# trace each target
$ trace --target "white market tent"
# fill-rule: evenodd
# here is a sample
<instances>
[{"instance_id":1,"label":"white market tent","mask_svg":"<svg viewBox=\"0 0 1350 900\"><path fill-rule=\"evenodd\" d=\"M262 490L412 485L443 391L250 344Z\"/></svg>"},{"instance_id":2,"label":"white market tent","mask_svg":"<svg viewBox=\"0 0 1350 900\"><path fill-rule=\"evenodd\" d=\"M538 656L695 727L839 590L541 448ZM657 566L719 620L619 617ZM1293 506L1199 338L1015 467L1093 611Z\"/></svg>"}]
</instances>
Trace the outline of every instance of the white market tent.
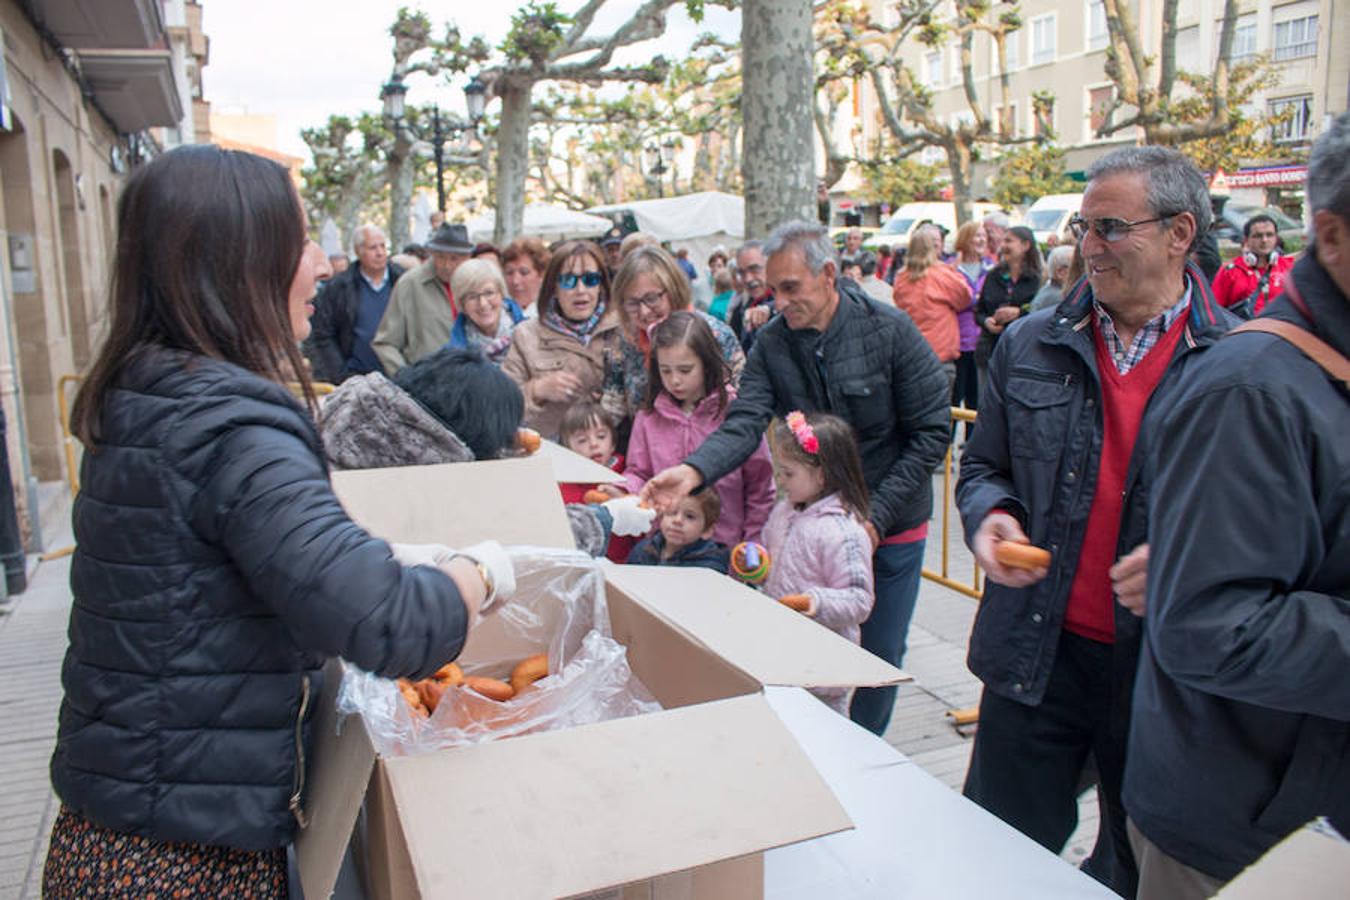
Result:
<instances>
[{"instance_id":1,"label":"white market tent","mask_svg":"<svg viewBox=\"0 0 1350 900\"><path fill-rule=\"evenodd\" d=\"M586 212L600 216L613 216L617 214L630 213L640 231L650 234L663 242L669 242L673 250L688 248L691 260L701 272L706 270L707 258L713 248L720 245L731 251L744 240L744 201L741 197L721 192L709 191L669 198L644 200L590 207Z\"/></svg>"},{"instance_id":2,"label":"white market tent","mask_svg":"<svg viewBox=\"0 0 1350 900\"><path fill-rule=\"evenodd\" d=\"M538 237L546 242L566 239L598 237L612 227L612 223L607 219L548 204L536 203L525 206L522 236ZM495 211L489 210L467 222L468 238L475 243L492 240L495 223Z\"/></svg>"}]
</instances>

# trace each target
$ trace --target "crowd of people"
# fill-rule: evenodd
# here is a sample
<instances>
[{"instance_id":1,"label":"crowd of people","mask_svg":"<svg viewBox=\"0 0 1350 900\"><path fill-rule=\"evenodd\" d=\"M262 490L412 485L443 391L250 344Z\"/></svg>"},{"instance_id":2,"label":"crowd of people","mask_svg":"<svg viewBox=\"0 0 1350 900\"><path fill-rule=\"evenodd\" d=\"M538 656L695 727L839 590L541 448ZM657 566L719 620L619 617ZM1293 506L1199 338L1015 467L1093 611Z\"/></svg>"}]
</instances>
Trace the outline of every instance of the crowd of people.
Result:
<instances>
[{"instance_id":1,"label":"crowd of people","mask_svg":"<svg viewBox=\"0 0 1350 900\"><path fill-rule=\"evenodd\" d=\"M74 602L53 781L62 803L43 877L46 897L91 897L108 879L165 891L204 879L227 893L285 896L285 852L304 802L304 758L324 657L341 656L380 675L422 678L456 657L471 627L514 591L510 560L500 547L390 547L347 519L327 480L330 469L460 462L513 455L523 425L614 471L612 483L561 487L579 547L621 562L728 570L731 546L758 541L772 558L765 593L897 666L903 659L934 503L932 474L952 445L951 405L980 410L961 456L956 498L969 546L988 579L970 642L969 667L985 683L965 795L1056 853L1076 826L1076 796L1094 784L1103 809L1097 844L1083 868L1125 898L1205 898L1309 818L1350 829L1350 441L1350 116L1339 117L1313 147L1307 190L1314 241L1297 259L1278 255L1272 222L1249 222L1243 255L1210 278L1194 261L1212 220L1205 179L1183 155L1156 146L1118 149L1091 166L1072 245L1042 255L1031 232L997 217L959 227L949 256L941 227L924 226L884 265L849 235L840 253L822 226L796 221L709 258L707 275L645 234L548 246L526 237L501 248L470 243L463 225L440 223L420 260L393 261L380 228L363 224L351 237L355 262L340 273L311 241L300 202L282 167L246 153L190 146L163 154L133 174L120 201L110 332L73 409L73 429L87 448L75 516ZM889 727L894 687L817 691L823 701L877 735ZM1044 547L1051 561L1027 570L1001 561L1004 543Z\"/></svg>"}]
</instances>

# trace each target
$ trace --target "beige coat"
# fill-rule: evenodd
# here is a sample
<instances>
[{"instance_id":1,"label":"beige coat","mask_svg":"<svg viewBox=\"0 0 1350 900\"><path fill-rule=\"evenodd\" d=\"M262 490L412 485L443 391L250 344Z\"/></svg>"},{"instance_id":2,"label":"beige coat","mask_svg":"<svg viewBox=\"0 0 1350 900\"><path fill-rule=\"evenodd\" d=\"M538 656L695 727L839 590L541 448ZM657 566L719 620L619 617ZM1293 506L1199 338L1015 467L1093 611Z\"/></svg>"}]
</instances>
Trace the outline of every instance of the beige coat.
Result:
<instances>
[{"instance_id":1,"label":"beige coat","mask_svg":"<svg viewBox=\"0 0 1350 900\"><path fill-rule=\"evenodd\" d=\"M455 318L444 284L436 276L433 262L429 259L403 276L395 285L383 318L372 342L372 346L386 373L392 377L399 369L443 347L449 339Z\"/></svg>"},{"instance_id":2,"label":"beige coat","mask_svg":"<svg viewBox=\"0 0 1350 900\"><path fill-rule=\"evenodd\" d=\"M503 371L520 385L525 398L524 424L551 438L556 437L569 402L546 402L536 397L534 388L541 377L563 370L573 373L583 383L583 398L599 401L604 381L606 351L616 367L622 364L622 333L618 311L612 304L597 326L588 345L584 347L575 337L563 334L542 323L539 318L526 320L518 325L512 335L512 342L502 367Z\"/></svg>"}]
</instances>

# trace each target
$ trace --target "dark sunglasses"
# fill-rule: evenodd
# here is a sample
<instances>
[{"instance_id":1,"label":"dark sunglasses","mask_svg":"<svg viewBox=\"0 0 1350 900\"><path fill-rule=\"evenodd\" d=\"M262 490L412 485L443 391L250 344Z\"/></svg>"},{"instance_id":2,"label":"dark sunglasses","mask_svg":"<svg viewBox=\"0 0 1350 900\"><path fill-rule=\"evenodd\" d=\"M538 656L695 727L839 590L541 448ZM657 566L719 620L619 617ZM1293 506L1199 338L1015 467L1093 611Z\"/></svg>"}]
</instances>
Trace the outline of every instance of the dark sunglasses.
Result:
<instances>
[{"instance_id":1,"label":"dark sunglasses","mask_svg":"<svg viewBox=\"0 0 1350 900\"><path fill-rule=\"evenodd\" d=\"M588 271L580 274L574 273L564 273L559 276L559 286L563 289L570 290L576 288L579 280L585 287L592 288L602 285L603 275L597 271Z\"/></svg>"},{"instance_id":2,"label":"dark sunglasses","mask_svg":"<svg viewBox=\"0 0 1350 900\"><path fill-rule=\"evenodd\" d=\"M1068 225L1076 240L1081 241L1090 231L1103 240L1109 242L1117 242L1124 239L1132 229L1147 224L1167 221L1180 213L1172 213L1144 220L1130 221L1118 218L1106 217L1088 220L1076 214L1070 219Z\"/></svg>"}]
</instances>

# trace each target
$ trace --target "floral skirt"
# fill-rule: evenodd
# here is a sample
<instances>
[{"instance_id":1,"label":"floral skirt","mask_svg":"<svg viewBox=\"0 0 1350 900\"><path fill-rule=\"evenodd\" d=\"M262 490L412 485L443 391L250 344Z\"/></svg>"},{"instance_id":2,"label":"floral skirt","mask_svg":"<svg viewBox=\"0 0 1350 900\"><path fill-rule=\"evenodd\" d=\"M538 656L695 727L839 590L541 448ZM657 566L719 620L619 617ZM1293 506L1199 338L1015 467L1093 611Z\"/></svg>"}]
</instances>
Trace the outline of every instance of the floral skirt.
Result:
<instances>
[{"instance_id":1,"label":"floral skirt","mask_svg":"<svg viewBox=\"0 0 1350 900\"><path fill-rule=\"evenodd\" d=\"M46 900L85 898L223 898L284 899L288 896L286 850L243 851L203 844L158 841L99 827L62 806L52 832L44 869L42 897Z\"/></svg>"}]
</instances>

